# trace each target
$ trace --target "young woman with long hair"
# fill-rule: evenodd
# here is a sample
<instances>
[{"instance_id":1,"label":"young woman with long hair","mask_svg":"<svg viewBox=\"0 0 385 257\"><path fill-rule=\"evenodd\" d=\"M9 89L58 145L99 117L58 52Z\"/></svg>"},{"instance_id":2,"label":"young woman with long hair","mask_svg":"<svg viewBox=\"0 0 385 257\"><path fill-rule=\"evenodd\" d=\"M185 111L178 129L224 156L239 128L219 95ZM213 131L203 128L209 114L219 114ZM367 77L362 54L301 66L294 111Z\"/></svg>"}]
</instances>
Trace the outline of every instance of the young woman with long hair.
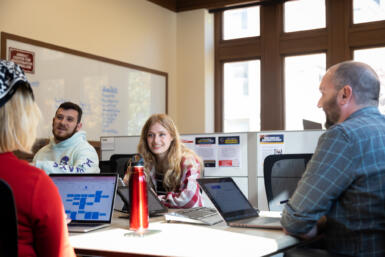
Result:
<instances>
[{"instance_id":1,"label":"young woman with long hair","mask_svg":"<svg viewBox=\"0 0 385 257\"><path fill-rule=\"evenodd\" d=\"M187 148L181 141L179 133L173 120L167 114L153 114L146 122L142 129L138 150L144 161L144 169L151 179L150 180L162 202L167 206L173 208L188 208L202 206L202 198L197 180L203 171L203 165L201 159L197 156L195 152Z\"/></svg>"}]
</instances>

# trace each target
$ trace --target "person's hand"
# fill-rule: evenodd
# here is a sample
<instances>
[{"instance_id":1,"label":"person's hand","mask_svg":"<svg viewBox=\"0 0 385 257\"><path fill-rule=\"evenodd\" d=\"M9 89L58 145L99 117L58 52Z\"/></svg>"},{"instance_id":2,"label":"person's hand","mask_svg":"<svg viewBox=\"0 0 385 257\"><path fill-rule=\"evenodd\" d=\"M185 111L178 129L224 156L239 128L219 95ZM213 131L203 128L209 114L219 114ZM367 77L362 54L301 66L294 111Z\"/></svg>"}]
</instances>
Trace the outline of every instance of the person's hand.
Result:
<instances>
[{"instance_id":1,"label":"person's hand","mask_svg":"<svg viewBox=\"0 0 385 257\"><path fill-rule=\"evenodd\" d=\"M123 180L124 184L127 185L129 184L129 180L131 173L131 171L132 167L130 166L128 166L125 174Z\"/></svg>"},{"instance_id":2,"label":"person's hand","mask_svg":"<svg viewBox=\"0 0 385 257\"><path fill-rule=\"evenodd\" d=\"M68 217L68 215L66 215L66 223L68 224L72 221L71 218Z\"/></svg>"}]
</instances>

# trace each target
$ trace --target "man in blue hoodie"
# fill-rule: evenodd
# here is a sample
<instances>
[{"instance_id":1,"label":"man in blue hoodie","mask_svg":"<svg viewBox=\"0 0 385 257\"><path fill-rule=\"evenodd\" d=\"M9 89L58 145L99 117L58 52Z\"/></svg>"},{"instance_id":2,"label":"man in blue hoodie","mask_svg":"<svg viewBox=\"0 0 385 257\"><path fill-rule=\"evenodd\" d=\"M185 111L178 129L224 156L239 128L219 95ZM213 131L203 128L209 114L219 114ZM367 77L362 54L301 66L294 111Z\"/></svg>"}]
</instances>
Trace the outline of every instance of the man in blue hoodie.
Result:
<instances>
[{"instance_id":1,"label":"man in blue hoodie","mask_svg":"<svg viewBox=\"0 0 385 257\"><path fill-rule=\"evenodd\" d=\"M52 128L53 136L50 140L49 144L40 149L36 154L33 160L34 165L39 168L45 170L47 174L52 173L99 173L100 171L98 165L99 161L98 156L93 146L88 143L86 139L86 131L80 131L82 125L81 120L82 110L78 105L71 102L64 102L59 106L53 119Z\"/></svg>"}]
</instances>

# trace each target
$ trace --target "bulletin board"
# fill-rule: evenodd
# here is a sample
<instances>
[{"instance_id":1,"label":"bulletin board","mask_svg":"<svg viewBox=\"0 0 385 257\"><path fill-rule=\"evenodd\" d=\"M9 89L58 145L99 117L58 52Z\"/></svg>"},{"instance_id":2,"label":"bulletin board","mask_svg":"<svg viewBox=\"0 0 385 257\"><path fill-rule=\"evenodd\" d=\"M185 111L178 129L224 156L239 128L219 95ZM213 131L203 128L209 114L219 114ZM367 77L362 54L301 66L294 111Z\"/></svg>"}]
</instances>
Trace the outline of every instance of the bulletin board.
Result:
<instances>
[{"instance_id":1,"label":"bulletin board","mask_svg":"<svg viewBox=\"0 0 385 257\"><path fill-rule=\"evenodd\" d=\"M167 103L168 73L159 71L66 48L55 45L2 32L1 37L1 58L16 62L23 68L35 94L35 99L42 112L43 119L40 123L38 131L38 138L49 138L52 133L52 119L58 106L65 101L71 101L80 105L83 110L83 128L87 133L87 140L99 141L101 136L116 136L139 135L142 127L149 116L154 113L167 113Z\"/></svg>"}]
</instances>

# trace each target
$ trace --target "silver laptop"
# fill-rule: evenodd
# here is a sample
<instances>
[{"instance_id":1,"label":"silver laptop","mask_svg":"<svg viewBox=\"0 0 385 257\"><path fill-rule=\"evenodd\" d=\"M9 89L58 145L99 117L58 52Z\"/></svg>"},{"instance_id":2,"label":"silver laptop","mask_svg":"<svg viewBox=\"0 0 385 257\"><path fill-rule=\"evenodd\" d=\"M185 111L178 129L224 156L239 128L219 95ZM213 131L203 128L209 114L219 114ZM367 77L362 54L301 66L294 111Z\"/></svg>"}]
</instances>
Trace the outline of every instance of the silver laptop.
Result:
<instances>
[{"instance_id":1,"label":"silver laptop","mask_svg":"<svg viewBox=\"0 0 385 257\"><path fill-rule=\"evenodd\" d=\"M235 183L231 177L223 177L221 178L201 178L197 179L200 186L207 195L217 210L228 226L237 227L263 228L276 229L282 229L280 222L280 218L276 217L259 217L259 211L253 207Z\"/></svg>"},{"instance_id":2,"label":"silver laptop","mask_svg":"<svg viewBox=\"0 0 385 257\"><path fill-rule=\"evenodd\" d=\"M86 232L105 227L111 224L115 194L117 186L117 180L118 174L110 174L106 173L94 174L81 174L49 174L59 191L67 217L71 219L71 221L68 225L69 232Z\"/></svg>"},{"instance_id":3,"label":"silver laptop","mask_svg":"<svg viewBox=\"0 0 385 257\"><path fill-rule=\"evenodd\" d=\"M191 208L178 210L174 212L169 212L165 214L164 215L166 221L169 222L180 222L200 224L213 225L223 221L223 220L216 210L212 208L204 207L193 207L195 208Z\"/></svg>"}]
</instances>

